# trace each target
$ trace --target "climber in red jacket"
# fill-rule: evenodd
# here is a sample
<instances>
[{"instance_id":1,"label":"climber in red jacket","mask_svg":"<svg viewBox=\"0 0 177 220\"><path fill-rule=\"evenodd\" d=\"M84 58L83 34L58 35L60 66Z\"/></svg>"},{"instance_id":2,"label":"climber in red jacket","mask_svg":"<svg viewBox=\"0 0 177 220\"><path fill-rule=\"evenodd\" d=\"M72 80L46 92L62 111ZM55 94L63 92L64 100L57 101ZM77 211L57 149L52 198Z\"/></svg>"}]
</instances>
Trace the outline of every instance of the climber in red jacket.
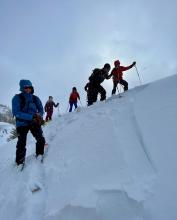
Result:
<instances>
[{"instance_id":1,"label":"climber in red jacket","mask_svg":"<svg viewBox=\"0 0 177 220\"><path fill-rule=\"evenodd\" d=\"M114 62L114 66L115 66L112 71L110 75L109 74L109 79L112 75L113 81L113 86L112 95L116 93L116 89L119 82L122 86L123 84L124 90L125 91L129 90L128 89L128 82L123 79L123 72L128 70L132 68L132 67L136 65L136 62L133 62L130 66L124 67L125 66L120 66L120 62L121 61L117 60Z\"/></svg>"},{"instance_id":2,"label":"climber in red jacket","mask_svg":"<svg viewBox=\"0 0 177 220\"><path fill-rule=\"evenodd\" d=\"M73 104L74 105L76 110L77 106L77 100L79 99L80 101L80 96L78 92L77 91L76 87L73 87L72 92L70 95L69 101L70 107L69 112L73 112L72 111Z\"/></svg>"}]
</instances>

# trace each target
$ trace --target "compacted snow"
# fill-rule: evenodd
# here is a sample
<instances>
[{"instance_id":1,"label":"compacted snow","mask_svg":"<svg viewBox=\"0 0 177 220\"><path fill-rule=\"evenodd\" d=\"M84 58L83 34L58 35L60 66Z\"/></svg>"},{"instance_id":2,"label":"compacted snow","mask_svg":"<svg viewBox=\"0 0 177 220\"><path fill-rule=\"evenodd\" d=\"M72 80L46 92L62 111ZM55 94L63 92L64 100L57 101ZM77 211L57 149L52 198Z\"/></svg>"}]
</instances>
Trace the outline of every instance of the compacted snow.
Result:
<instances>
[{"instance_id":1,"label":"compacted snow","mask_svg":"<svg viewBox=\"0 0 177 220\"><path fill-rule=\"evenodd\" d=\"M99 102L87 108L82 108L77 112L70 113L54 119L43 128L47 144L46 149L46 155L42 164L34 158L35 142L31 135L28 136L26 166L22 172L18 172L14 164L16 140L1 146L0 163L0 220L7 220L112 220L177 220L177 179L176 175L177 157L177 75L133 89L123 94L121 98L114 96L103 102ZM37 192L31 192L36 185L41 188Z\"/></svg>"}]
</instances>

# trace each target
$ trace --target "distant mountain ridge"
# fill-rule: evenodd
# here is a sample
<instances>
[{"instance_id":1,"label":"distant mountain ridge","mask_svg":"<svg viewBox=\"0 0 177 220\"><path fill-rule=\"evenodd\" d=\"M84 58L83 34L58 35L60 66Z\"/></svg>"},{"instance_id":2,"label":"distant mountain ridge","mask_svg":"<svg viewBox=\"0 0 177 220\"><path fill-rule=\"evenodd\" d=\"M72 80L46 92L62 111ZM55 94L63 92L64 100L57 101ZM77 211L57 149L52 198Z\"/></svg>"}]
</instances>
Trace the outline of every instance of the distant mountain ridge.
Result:
<instances>
[{"instance_id":1,"label":"distant mountain ridge","mask_svg":"<svg viewBox=\"0 0 177 220\"><path fill-rule=\"evenodd\" d=\"M0 104L0 122L4 122L12 124L16 123L15 122L15 120L13 118L11 109L7 106L2 104Z\"/></svg>"},{"instance_id":2,"label":"distant mountain ridge","mask_svg":"<svg viewBox=\"0 0 177 220\"><path fill-rule=\"evenodd\" d=\"M0 122L0 145L5 144L7 142L10 137L12 130L13 129L15 129L15 126L9 123L4 122Z\"/></svg>"}]
</instances>

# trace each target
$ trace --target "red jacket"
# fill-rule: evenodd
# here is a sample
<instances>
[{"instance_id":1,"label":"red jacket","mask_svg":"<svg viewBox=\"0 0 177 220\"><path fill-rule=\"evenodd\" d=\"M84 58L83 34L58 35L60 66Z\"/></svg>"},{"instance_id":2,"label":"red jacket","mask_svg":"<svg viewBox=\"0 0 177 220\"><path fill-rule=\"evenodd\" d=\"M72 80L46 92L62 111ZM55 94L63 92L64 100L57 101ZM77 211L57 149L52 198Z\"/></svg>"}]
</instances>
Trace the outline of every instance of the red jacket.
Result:
<instances>
[{"instance_id":1,"label":"red jacket","mask_svg":"<svg viewBox=\"0 0 177 220\"><path fill-rule=\"evenodd\" d=\"M126 67L122 66L117 67L119 68L114 68L112 71L110 76L113 76L113 81L119 81L123 79L123 71L126 71L130 69L134 66L134 64L130 64L132 65Z\"/></svg>"},{"instance_id":2,"label":"red jacket","mask_svg":"<svg viewBox=\"0 0 177 220\"><path fill-rule=\"evenodd\" d=\"M77 92L72 92L70 95L69 102L77 102L77 99L80 99L79 93Z\"/></svg>"}]
</instances>

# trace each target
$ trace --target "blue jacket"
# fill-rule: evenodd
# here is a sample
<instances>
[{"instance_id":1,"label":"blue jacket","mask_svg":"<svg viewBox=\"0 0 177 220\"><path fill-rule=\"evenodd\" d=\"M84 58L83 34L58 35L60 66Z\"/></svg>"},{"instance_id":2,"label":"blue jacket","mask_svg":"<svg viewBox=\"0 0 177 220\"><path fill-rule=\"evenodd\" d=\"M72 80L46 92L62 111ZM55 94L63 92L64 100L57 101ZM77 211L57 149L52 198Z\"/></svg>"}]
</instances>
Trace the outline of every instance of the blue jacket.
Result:
<instances>
[{"instance_id":1,"label":"blue jacket","mask_svg":"<svg viewBox=\"0 0 177 220\"><path fill-rule=\"evenodd\" d=\"M34 99L32 94L25 93L23 90L23 83L25 87L26 86L29 85L29 82L31 83L31 82L27 80L22 80L19 82L23 81L20 84L20 89L22 92L21 94L24 96L25 100L25 105L22 110L21 107L21 100L18 94L15 95L12 100L12 112L13 114L16 118L16 126L18 127L22 126L26 126L30 125L33 119L34 114L38 112L41 116L42 117L44 113L43 106L41 101L36 95L36 100L34 104ZM27 83L28 81L28 84L25 83ZM31 85L32 87L32 84Z\"/></svg>"}]
</instances>

